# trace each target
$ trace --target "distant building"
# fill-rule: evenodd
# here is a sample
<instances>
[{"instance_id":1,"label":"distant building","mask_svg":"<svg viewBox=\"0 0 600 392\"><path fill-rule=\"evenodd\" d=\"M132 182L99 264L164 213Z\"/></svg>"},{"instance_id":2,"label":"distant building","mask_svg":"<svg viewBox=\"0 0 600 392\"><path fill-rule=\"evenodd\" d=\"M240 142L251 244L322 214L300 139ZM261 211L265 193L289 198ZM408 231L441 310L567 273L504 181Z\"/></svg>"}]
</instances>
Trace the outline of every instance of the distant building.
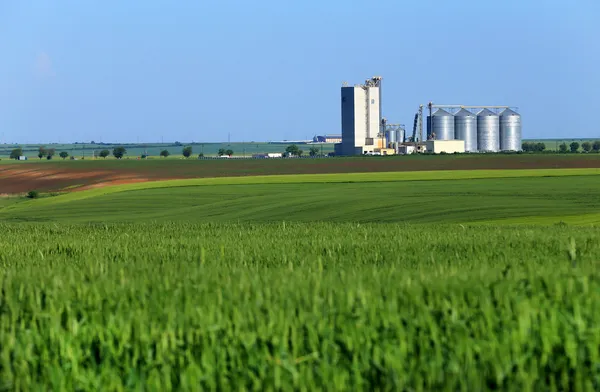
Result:
<instances>
[{"instance_id":1,"label":"distant building","mask_svg":"<svg viewBox=\"0 0 600 392\"><path fill-rule=\"evenodd\" d=\"M316 143L341 143L342 141L342 135L325 135L321 136L316 136L313 138L313 142Z\"/></svg>"},{"instance_id":2,"label":"distant building","mask_svg":"<svg viewBox=\"0 0 600 392\"><path fill-rule=\"evenodd\" d=\"M18 160L24 161L29 159L25 156L19 156Z\"/></svg>"},{"instance_id":3,"label":"distant building","mask_svg":"<svg viewBox=\"0 0 600 392\"><path fill-rule=\"evenodd\" d=\"M255 158L282 158L284 154L280 153L262 153L260 154L253 154L252 157Z\"/></svg>"},{"instance_id":4,"label":"distant building","mask_svg":"<svg viewBox=\"0 0 600 392\"><path fill-rule=\"evenodd\" d=\"M426 148L427 152L436 154L443 153L451 154L452 153L465 153L465 140L427 140L426 143Z\"/></svg>"},{"instance_id":5,"label":"distant building","mask_svg":"<svg viewBox=\"0 0 600 392\"><path fill-rule=\"evenodd\" d=\"M369 153L373 153L378 149L385 148L381 131L382 124L381 107L381 77L375 77L366 81L364 85L348 86L343 86L341 90L342 142L335 145L335 154L344 156L353 155L361 155Z\"/></svg>"}]
</instances>

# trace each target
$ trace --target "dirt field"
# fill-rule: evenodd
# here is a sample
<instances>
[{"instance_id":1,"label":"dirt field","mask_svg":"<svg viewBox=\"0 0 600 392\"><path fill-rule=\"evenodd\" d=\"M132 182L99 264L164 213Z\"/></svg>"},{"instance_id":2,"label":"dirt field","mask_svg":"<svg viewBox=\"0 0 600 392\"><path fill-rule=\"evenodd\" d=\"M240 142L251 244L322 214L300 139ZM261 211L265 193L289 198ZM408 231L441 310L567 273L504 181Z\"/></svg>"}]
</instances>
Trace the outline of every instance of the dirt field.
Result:
<instances>
[{"instance_id":1,"label":"dirt field","mask_svg":"<svg viewBox=\"0 0 600 392\"><path fill-rule=\"evenodd\" d=\"M31 190L46 191L71 191L132 182L190 178L284 174L302 174L399 171L501 169L570 168L600 168L600 155L596 154L582 155L524 155L461 156L420 156L386 157L332 158L327 159L251 160L159 160L137 161L132 160L114 161L92 161L18 162L0 165L0 194L20 194Z\"/></svg>"}]
</instances>

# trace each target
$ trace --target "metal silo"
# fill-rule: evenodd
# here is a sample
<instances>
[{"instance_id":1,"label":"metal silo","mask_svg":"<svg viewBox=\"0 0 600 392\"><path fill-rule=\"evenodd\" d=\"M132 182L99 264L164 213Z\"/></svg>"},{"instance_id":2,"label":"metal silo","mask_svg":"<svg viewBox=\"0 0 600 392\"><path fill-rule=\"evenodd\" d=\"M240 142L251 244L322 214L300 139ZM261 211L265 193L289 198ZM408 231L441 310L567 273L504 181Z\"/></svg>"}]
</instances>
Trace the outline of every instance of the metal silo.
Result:
<instances>
[{"instance_id":1,"label":"metal silo","mask_svg":"<svg viewBox=\"0 0 600 392\"><path fill-rule=\"evenodd\" d=\"M393 143L397 143L398 141L398 131L396 130L388 130L384 133L386 133L386 140L388 144Z\"/></svg>"},{"instance_id":2,"label":"metal silo","mask_svg":"<svg viewBox=\"0 0 600 392\"><path fill-rule=\"evenodd\" d=\"M500 115L500 149L503 151L519 151L522 149L521 140L521 116L517 113L510 109L505 109Z\"/></svg>"},{"instance_id":3,"label":"metal silo","mask_svg":"<svg viewBox=\"0 0 600 392\"><path fill-rule=\"evenodd\" d=\"M485 152L498 152L500 147L499 142L499 116L488 109L484 109L477 114L477 139L478 151Z\"/></svg>"},{"instance_id":4,"label":"metal silo","mask_svg":"<svg viewBox=\"0 0 600 392\"><path fill-rule=\"evenodd\" d=\"M455 133L454 124L454 119L453 115L439 108L435 113L432 114L432 126L433 134L435 134L435 140L454 140Z\"/></svg>"},{"instance_id":5,"label":"metal silo","mask_svg":"<svg viewBox=\"0 0 600 392\"><path fill-rule=\"evenodd\" d=\"M456 113L454 118L455 122L455 140L465 140L465 152L476 152L478 148L477 137L477 116L466 109L462 109Z\"/></svg>"}]
</instances>

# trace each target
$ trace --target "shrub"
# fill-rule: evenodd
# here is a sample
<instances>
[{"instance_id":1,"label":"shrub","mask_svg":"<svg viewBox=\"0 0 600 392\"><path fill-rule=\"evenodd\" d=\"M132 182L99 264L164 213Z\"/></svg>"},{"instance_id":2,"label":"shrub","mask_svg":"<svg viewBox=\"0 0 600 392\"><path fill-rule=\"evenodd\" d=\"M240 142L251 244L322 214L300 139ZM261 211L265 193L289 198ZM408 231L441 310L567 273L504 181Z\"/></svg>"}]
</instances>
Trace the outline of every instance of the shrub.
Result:
<instances>
[{"instance_id":1,"label":"shrub","mask_svg":"<svg viewBox=\"0 0 600 392\"><path fill-rule=\"evenodd\" d=\"M39 192L35 190L31 190L33 191L29 191L26 198L35 199L39 197Z\"/></svg>"}]
</instances>

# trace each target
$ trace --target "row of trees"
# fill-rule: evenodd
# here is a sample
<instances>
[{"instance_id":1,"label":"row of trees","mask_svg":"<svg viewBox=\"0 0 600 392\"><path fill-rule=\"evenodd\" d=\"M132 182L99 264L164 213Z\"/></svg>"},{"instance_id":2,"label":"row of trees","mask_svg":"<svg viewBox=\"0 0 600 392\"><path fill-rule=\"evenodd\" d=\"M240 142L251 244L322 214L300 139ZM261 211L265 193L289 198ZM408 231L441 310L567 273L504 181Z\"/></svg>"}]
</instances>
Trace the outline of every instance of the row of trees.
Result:
<instances>
[{"instance_id":1,"label":"row of trees","mask_svg":"<svg viewBox=\"0 0 600 392\"><path fill-rule=\"evenodd\" d=\"M580 148L585 152L593 152L597 153L600 152L600 141L591 142L587 141L580 144L579 142L573 142L568 145L565 143L560 144L558 147L558 151L562 153L566 153L568 152L575 153L579 152ZM524 142L522 146L523 151L528 152L542 152L546 150L546 146L544 143L540 143Z\"/></svg>"},{"instance_id":2,"label":"row of trees","mask_svg":"<svg viewBox=\"0 0 600 392\"><path fill-rule=\"evenodd\" d=\"M286 148L285 152L293 156L302 156L304 152L297 146L297 145L293 144ZM314 146L309 149L309 155L313 157L319 155L320 151L317 147Z\"/></svg>"},{"instance_id":3,"label":"row of trees","mask_svg":"<svg viewBox=\"0 0 600 392\"><path fill-rule=\"evenodd\" d=\"M541 152L545 150L546 146L544 143L537 143L523 142L522 147L523 151L528 152Z\"/></svg>"},{"instance_id":4,"label":"row of trees","mask_svg":"<svg viewBox=\"0 0 600 392\"><path fill-rule=\"evenodd\" d=\"M193 148L190 146L186 146L188 147L184 147L182 151L182 155L186 158L187 158L191 157L193 153ZM231 156L234 154L233 150L229 149L224 149L222 148L218 150L218 156ZM165 158L171 155L171 154L167 149L160 151L160 156ZM204 153L201 153L197 156L200 158L204 157Z\"/></svg>"}]
</instances>

